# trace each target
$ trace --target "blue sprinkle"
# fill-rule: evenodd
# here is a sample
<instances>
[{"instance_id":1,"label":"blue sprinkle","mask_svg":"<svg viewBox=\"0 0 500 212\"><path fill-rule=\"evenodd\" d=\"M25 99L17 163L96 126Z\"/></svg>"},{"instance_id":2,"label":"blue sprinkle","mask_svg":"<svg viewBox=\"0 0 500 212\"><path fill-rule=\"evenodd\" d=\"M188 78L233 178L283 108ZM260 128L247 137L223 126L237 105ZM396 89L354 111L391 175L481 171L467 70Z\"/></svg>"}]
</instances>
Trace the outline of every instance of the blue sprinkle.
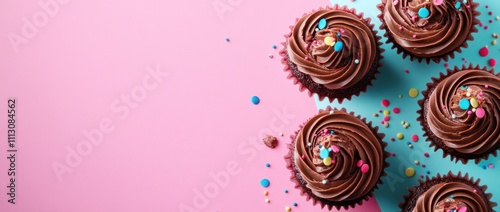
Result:
<instances>
[{"instance_id":1,"label":"blue sprinkle","mask_svg":"<svg viewBox=\"0 0 500 212\"><path fill-rule=\"evenodd\" d=\"M418 13L419 17L423 18L427 18L430 14L429 10L427 8L423 7L419 9Z\"/></svg>"},{"instance_id":2,"label":"blue sprinkle","mask_svg":"<svg viewBox=\"0 0 500 212\"><path fill-rule=\"evenodd\" d=\"M277 48L276 45L272 45L272 48L275 49Z\"/></svg>"},{"instance_id":3,"label":"blue sprinkle","mask_svg":"<svg viewBox=\"0 0 500 212\"><path fill-rule=\"evenodd\" d=\"M428 174L430 174L430 171L425 172Z\"/></svg>"},{"instance_id":4,"label":"blue sprinkle","mask_svg":"<svg viewBox=\"0 0 500 212\"><path fill-rule=\"evenodd\" d=\"M343 42L341 41L337 41L334 46L334 50L337 52L341 51L343 48Z\"/></svg>"},{"instance_id":5,"label":"blue sprinkle","mask_svg":"<svg viewBox=\"0 0 500 212\"><path fill-rule=\"evenodd\" d=\"M455 5L455 8L458 9L461 7L461 2L457 1Z\"/></svg>"},{"instance_id":6,"label":"blue sprinkle","mask_svg":"<svg viewBox=\"0 0 500 212\"><path fill-rule=\"evenodd\" d=\"M484 169L486 169L486 166L484 165L481 167Z\"/></svg>"},{"instance_id":7,"label":"blue sprinkle","mask_svg":"<svg viewBox=\"0 0 500 212\"><path fill-rule=\"evenodd\" d=\"M265 178L260 181L261 186L266 187L268 187L270 185L270 181L267 179Z\"/></svg>"},{"instance_id":8,"label":"blue sprinkle","mask_svg":"<svg viewBox=\"0 0 500 212\"><path fill-rule=\"evenodd\" d=\"M266 167L270 167L270 164L268 163L266 163Z\"/></svg>"},{"instance_id":9,"label":"blue sprinkle","mask_svg":"<svg viewBox=\"0 0 500 212\"><path fill-rule=\"evenodd\" d=\"M407 145L411 144L411 142L407 142Z\"/></svg>"},{"instance_id":10,"label":"blue sprinkle","mask_svg":"<svg viewBox=\"0 0 500 212\"><path fill-rule=\"evenodd\" d=\"M288 190L286 189L285 188L284 193L288 193Z\"/></svg>"},{"instance_id":11,"label":"blue sprinkle","mask_svg":"<svg viewBox=\"0 0 500 212\"><path fill-rule=\"evenodd\" d=\"M228 42L231 40L229 38L225 38L225 41Z\"/></svg>"},{"instance_id":12,"label":"blue sprinkle","mask_svg":"<svg viewBox=\"0 0 500 212\"><path fill-rule=\"evenodd\" d=\"M329 149L324 148L320 150L320 157L323 159L327 158L328 156L329 158L329 153L330 153Z\"/></svg>"},{"instance_id":13,"label":"blue sprinkle","mask_svg":"<svg viewBox=\"0 0 500 212\"><path fill-rule=\"evenodd\" d=\"M450 195L450 198L453 199L454 199L454 195Z\"/></svg>"},{"instance_id":14,"label":"blue sprinkle","mask_svg":"<svg viewBox=\"0 0 500 212\"><path fill-rule=\"evenodd\" d=\"M294 201L293 206L297 207L299 205L295 202Z\"/></svg>"},{"instance_id":15,"label":"blue sprinkle","mask_svg":"<svg viewBox=\"0 0 500 212\"><path fill-rule=\"evenodd\" d=\"M337 37L340 37L341 35L341 33L339 31L337 34Z\"/></svg>"},{"instance_id":16,"label":"blue sprinkle","mask_svg":"<svg viewBox=\"0 0 500 212\"><path fill-rule=\"evenodd\" d=\"M255 96L252 96L251 101L254 105L256 105L260 103L260 101L259 97Z\"/></svg>"},{"instance_id":17,"label":"blue sprinkle","mask_svg":"<svg viewBox=\"0 0 500 212\"><path fill-rule=\"evenodd\" d=\"M330 134L334 134L335 132L332 130L331 129Z\"/></svg>"},{"instance_id":18,"label":"blue sprinkle","mask_svg":"<svg viewBox=\"0 0 500 212\"><path fill-rule=\"evenodd\" d=\"M322 146L323 145L318 145L318 149L319 147L321 150Z\"/></svg>"},{"instance_id":19,"label":"blue sprinkle","mask_svg":"<svg viewBox=\"0 0 500 212\"><path fill-rule=\"evenodd\" d=\"M323 19L320 19L318 25L318 29L320 29L320 30L325 28L327 24L327 20L325 18L321 18Z\"/></svg>"},{"instance_id":20,"label":"blue sprinkle","mask_svg":"<svg viewBox=\"0 0 500 212\"><path fill-rule=\"evenodd\" d=\"M469 100L468 100L465 98L461 99L459 102L459 106L462 110L466 110L470 107L470 103Z\"/></svg>"}]
</instances>

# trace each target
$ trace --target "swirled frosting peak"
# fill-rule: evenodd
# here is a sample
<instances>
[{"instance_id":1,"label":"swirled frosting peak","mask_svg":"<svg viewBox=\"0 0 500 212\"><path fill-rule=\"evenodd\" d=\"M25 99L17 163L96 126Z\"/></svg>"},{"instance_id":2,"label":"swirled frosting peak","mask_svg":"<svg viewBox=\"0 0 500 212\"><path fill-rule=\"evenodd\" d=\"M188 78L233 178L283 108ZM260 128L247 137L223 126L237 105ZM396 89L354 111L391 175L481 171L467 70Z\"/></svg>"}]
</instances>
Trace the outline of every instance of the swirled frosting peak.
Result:
<instances>
[{"instance_id":1,"label":"swirled frosting peak","mask_svg":"<svg viewBox=\"0 0 500 212\"><path fill-rule=\"evenodd\" d=\"M374 188L379 180L385 166L383 144L378 136L372 131L368 125L358 118L344 111L339 110L335 110L330 112L323 112L315 116L305 123L301 131L296 136L293 156L296 167L302 178L306 183L306 187L317 197L327 200L336 202L352 200L369 194Z\"/></svg>"},{"instance_id":2,"label":"swirled frosting peak","mask_svg":"<svg viewBox=\"0 0 500 212\"><path fill-rule=\"evenodd\" d=\"M471 0L385 0L380 8L383 12L379 17L383 23L382 28L386 28L387 34L390 38L388 42L392 41L407 52L413 57L426 58L432 58L436 59L449 54L455 51L459 51L462 46L466 47L465 43L468 39L472 40L471 32L478 32L474 25L479 22L475 17L480 14L474 10L478 5Z\"/></svg>"},{"instance_id":3,"label":"swirled frosting peak","mask_svg":"<svg viewBox=\"0 0 500 212\"><path fill-rule=\"evenodd\" d=\"M491 208L488 208L488 204L484 200L477 192L474 188L466 184L458 182L445 182L434 185L418 197L415 207L413 208L413 212L449 212L451 211L456 212L491 211Z\"/></svg>"},{"instance_id":4,"label":"swirled frosting peak","mask_svg":"<svg viewBox=\"0 0 500 212\"><path fill-rule=\"evenodd\" d=\"M351 87L361 80L371 69L379 53L375 33L365 20L345 8L335 8L333 9L321 9L304 16L298 20L294 27L290 37L288 38L286 51L290 61L296 65L299 71L311 77L314 82L324 86L329 89L341 89Z\"/></svg>"},{"instance_id":5,"label":"swirled frosting peak","mask_svg":"<svg viewBox=\"0 0 500 212\"><path fill-rule=\"evenodd\" d=\"M425 117L428 128L436 139L431 142L446 150L454 151L451 154L459 158L476 159L476 164L482 156L494 153L500 146L500 128L498 127L500 124L500 78L492 73L478 68L469 67L461 70L457 70L453 73L443 78L434 88L430 88L431 92L427 96L426 115Z\"/></svg>"}]
</instances>

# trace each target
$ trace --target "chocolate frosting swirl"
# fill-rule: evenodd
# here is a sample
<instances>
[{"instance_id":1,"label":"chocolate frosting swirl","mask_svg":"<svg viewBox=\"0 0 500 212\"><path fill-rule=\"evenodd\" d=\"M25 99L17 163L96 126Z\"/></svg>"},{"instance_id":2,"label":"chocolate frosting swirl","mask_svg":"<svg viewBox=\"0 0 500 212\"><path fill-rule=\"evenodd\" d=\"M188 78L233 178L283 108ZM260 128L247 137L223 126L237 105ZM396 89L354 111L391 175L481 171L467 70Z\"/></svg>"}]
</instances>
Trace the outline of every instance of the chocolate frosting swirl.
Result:
<instances>
[{"instance_id":1,"label":"chocolate frosting swirl","mask_svg":"<svg viewBox=\"0 0 500 212\"><path fill-rule=\"evenodd\" d=\"M309 75L314 82L323 85L329 89L339 89L351 87L361 80L371 69L374 62L378 54L377 42L375 38L375 32L368 26L366 21L345 8L337 8L333 9L321 9L304 16L298 20L287 42L287 54L292 62L297 65L298 70L303 73ZM335 51L334 46L328 45L324 41L325 37L331 37L338 43L339 41L343 43L343 48L339 51ZM322 29L317 28L321 19L326 19L326 27Z\"/></svg>"},{"instance_id":2,"label":"chocolate frosting swirl","mask_svg":"<svg viewBox=\"0 0 500 212\"><path fill-rule=\"evenodd\" d=\"M412 211L415 212L427 212L425 211L434 212L447 212L451 209L455 209L455 205L457 208L467 208L467 211L491 211L491 209L481 196L477 192L474 192L475 189L468 185L463 183L457 182L445 182L434 185L417 198L416 204Z\"/></svg>"},{"instance_id":3,"label":"chocolate frosting swirl","mask_svg":"<svg viewBox=\"0 0 500 212\"><path fill-rule=\"evenodd\" d=\"M369 194L374 188L379 180L385 166L383 144L374 132L370 129L368 125L358 118L342 110L334 110L333 113L325 112L320 113L307 121L296 137L293 156L295 164L302 178L306 183L306 187L316 196L323 199L336 202L352 200ZM328 155L332 160L331 165L326 165L320 157L320 148L330 148L334 149ZM365 166L364 171L361 167Z\"/></svg>"},{"instance_id":4,"label":"chocolate frosting swirl","mask_svg":"<svg viewBox=\"0 0 500 212\"><path fill-rule=\"evenodd\" d=\"M426 114L425 118L429 128L434 136L435 136L441 141L443 145L454 150L459 153L479 156L496 151L500 145L500 128L498 127L500 124L500 78L490 72L476 68L469 67L461 70L459 70L443 79L433 90L431 90L426 103ZM460 99L470 103L472 98L477 99L477 103L476 107L470 106L465 110L460 107ZM484 117L481 117L477 112L481 107L484 112Z\"/></svg>"},{"instance_id":5,"label":"chocolate frosting swirl","mask_svg":"<svg viewBox=\"0 0 500 212\"><path fill-rule=\"evenodd\" d=\"M435 0L385 0L382 9L381 19L383 23L383 28L386 28L388 36L403 49L412 56L427 58L444 56L456 50L460 51L462 45L466 46L465 42L468 39L472 40L471 32L478 32L474 25L479 21L474 17L480 14L474 10L478 5L471 0L466 1L458 0L442 0L441 4L434 2L440 2ZM428 17L421 17L417 14L422 7L428 10ZM455 7L459 5L458 9Z\"/></svg>"}]
</instances>

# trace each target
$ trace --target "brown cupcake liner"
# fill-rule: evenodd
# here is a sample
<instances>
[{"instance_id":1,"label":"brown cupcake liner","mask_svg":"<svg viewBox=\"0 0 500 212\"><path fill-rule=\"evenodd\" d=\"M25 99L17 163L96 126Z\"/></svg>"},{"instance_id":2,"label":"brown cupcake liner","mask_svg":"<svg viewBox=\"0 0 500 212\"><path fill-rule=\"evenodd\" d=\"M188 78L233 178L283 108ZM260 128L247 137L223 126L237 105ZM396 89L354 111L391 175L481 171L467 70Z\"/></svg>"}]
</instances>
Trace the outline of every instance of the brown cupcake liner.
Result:
<instances>
[{"instance_id":1,"label":"brown cupcake liner","mask_svg":"<svg viewBox=\"0 0 500 212\"><path fill-rule=\"evenodd\" d=\"M491 202L492 193L486 193L487 185L479 185L480 181L479 177L475 181L473 177L469 177L469 175L467 172L463 177L459 171L457 175L455 175L450 171L445 175L438 174L432 178L426 177L425 181L421 179L418 179L419 185L415 186L411 188L408 188L409 194L403 196L404 198L404 202L399 203L399 207L401 208L403 212L409 211L411 212L415 206L418 198L421 195L430 188L435 185L444 182L458 182L466 184L476 190L476 193L480 195L484 202L488 203L489 209L497 206L497 202Z\"/></svg>"},{"instance_id":2,"label":"brown cupcake liner","mask_svg":"<svg viewBox=\"0 0 500 212\"><path fill-rule=\"evenodd\" d=\"M413 54L407 51L396 42L390 34L387 26L383 18L385 5L387 2L387 0L382 0L382 3L378 4L377 7L382 13L377 16L381 22L380 29L385 31L383 36L387 38L386 44L392 43L391 49L396 49L398 55L402 53L403 60L407 58L405 57L410 57L411 61L417 60L420 64L424 59L428 65L432 61L439 64L443 59L446 63L449 58L454 59L455 57L455 52L461 53L463 48L467 48L468 46L467 42L475 40L471 33L478 33L477 25L481 23L479 19L477 18L481 13L476 10L480 3L471 2L471 8L473 12L474 19L473 20L473 25L466 40L457 48L450 52L437 57L420 57Z\"/></svg>"},{"instance_id":3,"label":"brown cupcake liner","mask_svg":"<svg viewBox=\"0 0 500 212\"><path fill-rule=\"evenodd\" d=\"M322 199L314 195L310 189L306 187L306 182L302 178L300 173L295 164L293 155L295 148L295 139L307 121L300 125L298 130L294 132L294 134L290 136L291 140L291 143L287 145L289 149L289 151L284 157L286 164L287 169L289 169L291 174L290 180L295 184L295 188L300 190L300 195L306 197L306 201L312 201L314 206L320 204L322 209L326 207L331 211L335 207L338 211L342 208L346 209L353 208L357 205L362 205L363 201L367 201L369 198L373 197L373 191L378 188L379 183L381 186L383 183L380 178L387 175L385 171L385 168L389 167L389 163L386 161L390 154L390 153L386 151L387 143L383 141L385 134L378 132L378 126L373 127L371 122L367 122L366 118L362 118L360 115L356 115L353 111L348 113L356 117L366 124L377 137L378 137L383 149L384 162L383 164L382 171L378 180L374 187L365 195L352 200L344 201L339 202ZM320 109L318 113L337 110L336 108L332 109L329 105L326 109ZM347 112L345 108L341 108L340 111Z\"/></svg>"},{"instance_id":4,"label":"brown cupcake liner","mask_svg":"<svg viewBox=\"0 0 500 212\"><path fill-rule=\"evenodd\" d=\"M382 53L385 50L381 48L382 43L380 36L377 36L377 31L374 30L374 24L371 24L371 18L364 18L364 13L357 14L355 9L350 9L346 6L341 6L336 4L332 7L328 6L325 8L320 7L319 10L325 9L336 10L342 10L351 13L355 15L366 23L366 25L370 27L377 44L377 55L369 71L362 79L352 86L344 89L329 89L324 86L313 81L310 76L299 71L294 63L290 59L286 51L288 39L292 34L295 25L290 26L291 32L283 36L287 39L287 41L280 43L283 45L283 49L279 53L282 58L281 61L284 66L284 71L289 73L287 77L288 79L292 79L294 84L299 84L299 91L302 92L307 89L309 97L311 97L315 94L317 94L320 101L321 101L327 98L331 104L336 98L341 104L344 99L350 100L354 96L358 96L362 92L366 92L368 86L372 86L372 80L376 79L375 75L380 73L379 68L383 65L379 62L383 59ZM311 13L312 13L318 10L312 10ZM309 15L306 12L303 16ZM297 23L300 18L297 18L296 21Z\"/></svg>"},{"instance_id":5,"label":"brown cupcake liner","mask_svg":"<svg viewBox=\"0 0 500 212\"><path fill-rule=\"evenodd\" d=\"M494 73L494 69L489 69L489 70L485 67L481 67L478 65L474 66L470 63L469 66L464 65L460 68L456 66L452 69L447 69L445 74L441 73L438 78L432 77L431 80L433 81L426 84L427 89L422 92L423 98L418 101L420 108L417 112L418 114L417 120L420 124L424 133L427 142L430 142L430 147L434 147L435 153L440 148L443 152L443 158L450 156L452 161L456 162L460 161L464 164L467 164L469 160L475 159L475 164L478 164L482 159L487 160L491 154L496 158L497 152L500 148L500 144L488 151L482 154L476 155L462 153L455 150L446 146L441 139L432 133L425 117L427 113L428 108L427 103L429 96L434 90L436 85L445 79L449 76L462 70L469 69L483 70L488 72L500 78L500 73L496 74Z\"/></svg>"}]
</instances>

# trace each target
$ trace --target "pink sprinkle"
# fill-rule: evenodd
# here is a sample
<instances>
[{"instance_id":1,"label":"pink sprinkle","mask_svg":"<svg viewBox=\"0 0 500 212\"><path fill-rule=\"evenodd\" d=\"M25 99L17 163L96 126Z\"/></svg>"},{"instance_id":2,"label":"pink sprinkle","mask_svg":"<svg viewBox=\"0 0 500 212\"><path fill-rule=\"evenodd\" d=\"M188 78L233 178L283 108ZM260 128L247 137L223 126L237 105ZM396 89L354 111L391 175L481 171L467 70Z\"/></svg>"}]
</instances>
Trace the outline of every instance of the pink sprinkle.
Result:
<instances>
[{"instance_id":1,"label":"pink sprinkle","mask_svg":"<svg viewBox=\"0 0 500 212\"><path fill-rule=\"evenodd\" d=\"M489 8L489 6L487 5L485 5L485 8Z\"/></svg>"},{"instance_id":2,"label":"pink sprinkle","mask_svg":"<svg viewBox=\"0 0 500 212\"><path fill-rule=\"evenodd\" d=\"M307 56L303 59L308 60L309 58Z\"/></svg>"},{"instance_id":3,"label":"pink sprinkle","mask_svg":"<svg viewBox=\"0 0 500 212\"><path fill-rule=\"evenodd\" d=\"M467 212L467 207L460 207L458 210L458 212Z\"/></svg>"},{"instance_id":4,"label":"pink sprinkle","mask_svg":"<svg viewBox=\"0 0 500 212\"><path fill-rule=\"evenodd\" d=\"M411 37L416 38L417 36L415 34Z\"/></svg>"},{"instance_id":5,"label":"pink sprinkle","mask_svg":"<svg viewBox=\"0 0 500 212\"><path fill-rule=\"evenodd\" d=\"M491 19L487 22L492 23L493 21Z\"/></svg>"},{"instance_id":6,"label":"pink sprinkle","mask_svg":"<svg viewBox=\"0 0 500 212\"><path fill-rule=\"evenodd\" d=\"M447 108L446 105L443 105L442 108L445 109Z\"/></svg>"},{"instance_id":7,"label":"pink sprinkle","mask_svg":"<svg viewBox=\"0 0 500 212\"><path fill-rule=\"evenodd\" d=\"M368 172L369 170L369 165L367 164L363 164L361 167L361 172L364 173Z\"/></svg>"},{"instance_id":8,"label":"pink sprinkle","mask_svg":"<svg viewBox=\"0 0 500 212\"><path fill-rule=\"evenodd\" d=\"M492 58L488 60L489 65L491 66L495 66L496 64L496 60Z\"/></svg>"},{"instance_id":9,"label":"pink sprinkle","mask_svg":"<svg viewBox=\"0 0 500 212\"><path fill-rule=\"evenodd\" d=\"M417 134L413 134L411 137L411 138L413 142L417 142L419 139L418 135Z\"/></svg>"},{"instance_id":10,"label":"pink sprinkle","mask_svg":"<svg viewBox=\"0 0 500 212\"><path fill-rule=\"evenodd\" d=\"M332 162L330 163L335 164L336 162L336 160L332 160Z\"/></svg>"},{"instance_id":11,"label":"pink sprinkle","mask_svg":"<svg viewBox=\"0 0 500 212\"><path fill-rule=\"evenodd\" d=\"M395 156L395 153L393 152L391 152L391 156Z\"/></svg>"},{"instance_id":12,"label":"pink sprinkle","mask_svg":"<svg viewBox=\"0 0 500 212\"><path fill-rule=\"evenodd\" d=\"M302 155L301 158L304 159L305 159L305 155Z\"/></svg>"},{"instance_id":13,"label":"pink sprinkle","mask_svg":"<svg viewBox=\"0 0 500 212\"><path fill-rule=\"evenodd\" d=\"M381 102L381 104L383 107L387 107L391 104L390 103L387 99L383 99Z\"/></svg>"},{"instance_id":14,"label":"pink sprinkle","mask_svg":"<svg viewBox=\"0 0 500 212\"><path fill-rule=\"evenodd\" d=\"M493 14L492 11L489 11L488 14L491 15Z\"/></svg>"},{"instance_id":15,"label":"pink sprinkle","mask_svg":"<svg viewBox=\"0 0 500 212\"><path fill-rule=\"evenodd\" d=\"M484 26L484 29L487 30L488 28L488 26Z\"/></svg>"},{"instance_id":16,"label":"pink sprinkle","mask_svg":"<svg viewBox=\"0 0 500 212\"><path fill-rule=\"evenodd\" d=\"M489 86L490 85L485 85L483 86L487 89Z\"/></svg>"},{"instance_id":17,"label":"pink sprinkle","mask_svg":"<svg viewBox=\"0 0 500 212\"><path fill-rule=\"evenodd\" d=\"M403 30L403 27L401 26L400 25L399 30Z\"/></svg>"},{"instance_id":18,"label":"pink sprinkle","mask_svg":"<svg viewBox=\"0 0 500 212\"><path fill-rule=\"evenodd\" d=\"M382 119L381 124L384 124L386 122L383 120Z\"/></svg>"},{"instance_id":19,"label":"pink sprinkle","mask_svg":"<svg viewBox=\"0 0 500 212\"><path fill-rule=\"evenodd\" d=\"M420 165L424 168L427 166L424 164Z\"/></svg>"},{"instance_id":20,"label":"pink sprinkle","mask_svg":"<svg viewBox=\"0 0 500 212\"><path fill-rule=\"evenodd\" d=\"M387 116L384 116L384 121L386 121L386 122L390 120L390 116L389 115L385 115Z\"/></svg>"},{"instance_id":21,"label":"pink sprinkle","mask_svg":"<svg viewBox=\"0 0 500 212\"><path fill-rule=\"evenodd\" d=\"M332 145L331 147L331 151L333 151L335 153L339 152L339 148L335 145Z\"/></svg>"},{"instance_id":22,"label":"pink sprinkle","mask_svg":"<svg viewBox=\"0 0 500 212\"><path fill-rule=\"evenodd\" d=\"M405 73L409 73L409 70L407 69L404 70Z\"/></svg>"},{"instance_id":23,"label":"pink sprinkle","mask_svg":"<svg viewBox=\"0 0 500 212\"><path fill-rule=\"evenodd\" d=\"M396 108L393 108L393 112L396 114L399 114L400 113L400 109L398 107L394 107Z\"/></svg>"},{"instance_id":24,"label":"pink sprinkle","mask_svg":"<svg viewBox=\"0 0 500 212\"><path fill-rule=\"evenodd\" d=\"M395 141L395 138L393 137L389 139L392 141Z\"/></svg>"},{"instance_id":25,"label":"pink sprinkle","mask_svg":"<svg viewBox=\"0 0 500 212\"><path fill-rule=\"evenodd\" d=\"M447 68L449 65L450 64L446 63L443 65Z\"/></svg>"},{"instance_id":26,"label":"pink sprinkle","mask_svg":"<svg viewBox=\"0 0 500 212\"><path fill-rule=\"evenodd\" d=\"M493 164L491 163L487 166L491 169L494 168Z\"/></svg>"},{"instance_id":27,"label":"pink sprinkle","mask_svg":"<svg viewBox=\"0 0 500 212\"><path fill-rule=\"evenodd\" d=\"M341 29L339 30L341 34L344 34L345 33L344 29Z\"/></svg>"},{"instance_id":28,"label":"pink sprinkle","mask_svg":"<svg viewBox=\"0 0 500 212\"><path fill-rule=\"evenodd\" d=\"M357 165L356 163L357 167L361 167L363 164L363 160L358 160Z\"/></svg>"},{"instance_id":29,"label":"pink sprinkle","mask_svg":"<svg viewBox=\"0 0 500 212\"><path fill-rule=\"evenodd\" d=\"M473 112L469 110L467 113L469 115L473 114L471 113Z\"/></svg>"},{"instance_id":30,"label":"pink sprinkle","mask_svg":"<svg viewBox=\"0 0 500 212\"><path fill-rule=\"evenodd\" d=\"M477 117L479 118L483 118L485 115L485 110L481 107L480 107L476 109L476 113L475 111Z\"/></svg>"},{"instance_id":31,"label":"pink sprinkle","mask_svg":"<svg viewBox=\"0 0 500 212\"><path fill-rule=\"evenodd\" d=\"M420 174L420 178L423 178L425 176L422 174Z\"/></svg>"},{"instance_id":32,"label":"pink sprinkle","mask_svg":"<svg viewBox=\"0 0 500 212\"><path fill-rule=\"evenodd\" d=\"M382 113L382 110L378 110L379 113Z\"/></svg>"},{"instance_id":33,"label":"pink sprinkle","mask_svg":"<svg viewBox=\"0 0 500 212\"><path fill-rule=\"evenodd\" d=\"M487 56L489 52L488 48L486 47L482 47L479 51L479 55L483 57Z\"/></svg>"},{"instance_id":34,"label":"pink sprinkle","mask_svg":"<svg viewBox=\"0 0 500 212\"><path fill-rule=\"evenodd\" d=\"M399 2L399 0L395 0L394 3L394 5L397 5Z\"/></svg>"},{"instance_id":35,"label":"pink sprinkle","mask_svg":"<svg viewBox=\"0 0 500 212\"><path fill-rule=\"evenodd\" d=\"M428 152L424 152L424 156L427 157L429 157L429 153Z\"/></svg>"},{"instance_id":36,"label":"pink sprinkle","mask_svg":"<svg viewBox=\"0 0 500 212\"><path fill-rule=\"evenodd\" d=\"M326 129L323 129L323 132L326 133L328 132L328 129L324 128Z\"/></svg>"},{"instance_id":37,"label":"pink sprinkle","mask_svg":"<svg viewBox=\"0 0 500 212\"><path fill-rule=\"evenodd\" d=\"M477 193L477 190L475 189L472 191L475 193Z\"/></svg>"}]
</instances>

